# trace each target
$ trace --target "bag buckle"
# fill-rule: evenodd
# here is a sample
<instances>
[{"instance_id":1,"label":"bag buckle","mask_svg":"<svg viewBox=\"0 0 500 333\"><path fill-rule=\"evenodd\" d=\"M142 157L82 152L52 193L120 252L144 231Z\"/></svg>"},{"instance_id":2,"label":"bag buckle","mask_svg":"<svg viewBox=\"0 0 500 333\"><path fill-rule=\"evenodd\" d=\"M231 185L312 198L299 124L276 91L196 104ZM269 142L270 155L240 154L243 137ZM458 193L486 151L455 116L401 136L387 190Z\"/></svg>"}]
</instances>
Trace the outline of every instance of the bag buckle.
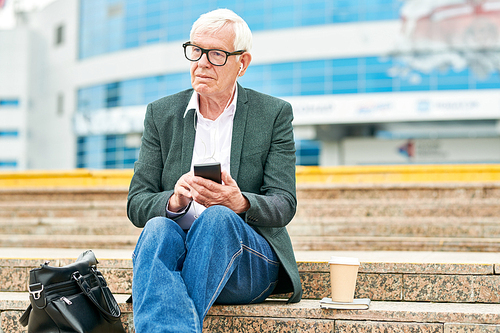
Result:
<instances>
[{"instance_id":1,"label":"bag buckle","mask_svg":"<svg viewBox=\"0 0 500 333\"><path fill-rule=\"evenodd\" d=\"M72 275L72 278L78 282L79 280L82 276L79 271L75 271Z\"/></svg>"},{"instance_id":2,"label":"bag buckle","mask_svg":"<svg viewBox=\"0 0 500 333\"><path fill-rule=\"evenodd\" d=\"M28 290L30 294L31 294L34 299L35 300L36 300L40 299L42 291L43 293L44 287L42 284L38 283L37 284L31 285L28 286ZM33 286L37 286L36 287L40 286L41 288L38 290L33 291L32 288Z\"/></svg>"}]
</instances>

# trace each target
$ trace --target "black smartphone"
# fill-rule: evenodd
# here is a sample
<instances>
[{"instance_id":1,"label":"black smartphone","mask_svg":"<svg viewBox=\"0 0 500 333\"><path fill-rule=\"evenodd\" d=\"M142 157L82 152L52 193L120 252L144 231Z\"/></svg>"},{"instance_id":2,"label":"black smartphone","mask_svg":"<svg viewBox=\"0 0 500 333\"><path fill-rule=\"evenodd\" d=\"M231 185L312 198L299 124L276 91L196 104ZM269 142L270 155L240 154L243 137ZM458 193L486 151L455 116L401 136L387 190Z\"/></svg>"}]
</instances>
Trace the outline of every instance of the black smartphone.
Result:
<instances>
[{"instance_id":1,"label":"black smartphone","mask_svg":"<svg viewBox=\"0 0 500 333\"><path fill-rule=\"evenodd\" d=\"M209 179L220 184L222 183L221 178L221 166L219 162L215 162L217 163L212 163L200 164L194 165L194 175L208 179Z\"/></svg>"}]
</instances>

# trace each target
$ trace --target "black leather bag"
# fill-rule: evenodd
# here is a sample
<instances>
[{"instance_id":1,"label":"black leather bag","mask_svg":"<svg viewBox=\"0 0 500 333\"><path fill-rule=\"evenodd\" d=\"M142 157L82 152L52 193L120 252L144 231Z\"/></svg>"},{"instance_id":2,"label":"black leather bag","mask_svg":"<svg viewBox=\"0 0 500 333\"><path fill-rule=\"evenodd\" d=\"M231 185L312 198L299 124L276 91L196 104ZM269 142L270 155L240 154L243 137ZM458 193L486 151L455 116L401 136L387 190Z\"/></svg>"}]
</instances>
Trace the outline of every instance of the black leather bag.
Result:
<instances>
[{"instance_id":1,"label":"black leather bag","mask_svg":"<svg viewBox=\"0 0 500 333\"><path fill-rule=\"evenodd\" d=\"M49 266L47 261L39 267L30 271L29 284L29 296L31 304L19 320L23 326L28 326L28 333L74 333L124 333L125 331L120 320L121 314L120 308L108 287L104 278L97 268L98 261L92 251L88 250L81 254L75 263L62 267L55 267Z\"/></svg>"}]
</instances>

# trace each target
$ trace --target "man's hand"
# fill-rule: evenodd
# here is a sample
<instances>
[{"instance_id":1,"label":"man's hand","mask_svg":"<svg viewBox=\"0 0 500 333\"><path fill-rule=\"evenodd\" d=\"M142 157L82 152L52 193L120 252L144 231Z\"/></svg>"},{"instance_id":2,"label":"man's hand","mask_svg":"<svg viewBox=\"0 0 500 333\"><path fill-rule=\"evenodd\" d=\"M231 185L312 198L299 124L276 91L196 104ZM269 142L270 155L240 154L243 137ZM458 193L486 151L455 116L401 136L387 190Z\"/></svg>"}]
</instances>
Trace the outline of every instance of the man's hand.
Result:
<instances>
[{"instance_id":1,"label":"man's hand","mask_svg":"<svg viewBox=\"0 0 500 333\"><path fill-rule=\"evenodd\" d=\"M181 176L177 182L174 188L174 194L170 197L169 201L168 206L169 211L174 212L178 212L182 211L186 207L187 207L192 200L190 183L192 178L194 178L193 173L189 172Z\"/></svg>"},{"instance_id":2,"label":"man's hand","mask_svg":"<svg viewBox=\"0 0 500 333\"><path fill-rule=\"evenodd\" d=\"M221 176L224 185L199 177L193 176L186 178L186 182L191 189L190 194L192 199L205 207L209 207L215 205L222 205L229 208L238 214L247 211L250 207L248 200L243 196L235 180L230 175L227 171L222 171Z\"/></svg>"}]
</instances>

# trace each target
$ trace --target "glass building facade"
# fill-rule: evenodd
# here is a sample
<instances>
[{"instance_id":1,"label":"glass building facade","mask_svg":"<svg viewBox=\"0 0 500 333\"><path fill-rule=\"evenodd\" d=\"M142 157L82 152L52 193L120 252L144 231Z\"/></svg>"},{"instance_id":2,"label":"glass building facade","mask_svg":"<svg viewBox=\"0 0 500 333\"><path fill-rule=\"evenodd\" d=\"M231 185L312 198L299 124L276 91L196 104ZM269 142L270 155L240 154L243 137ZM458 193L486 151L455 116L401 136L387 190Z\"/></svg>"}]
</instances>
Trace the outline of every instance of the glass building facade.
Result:
<instances>
[{"instance_id":1,"label":"glass building facade","mask_svg":"<svg viewBox=\"0 0 500 333\"><path fill-rule=\"evenodd\" d=\"M292 28L315 25L398 19L402 1L398 0L231 0L209 0L203 1L187 0L83 0L80 3L80 30L79 55L81 59L107 53L161 42L184 41L188 35L192 24L201 14L217 8L228 8L239 14L247 23L253 32L276 29Z\"/></svg>"},{"instance_id":2,"label":"glass building facade","mask_svg":"<svg viewBox=\"0 0 500 333\"><path fill-rule=\"evenodd\" d=\"M179 52L182 52L181 45L189 35L191 24L203 13L216 8L230 8L245 19L253 32L276 29L304 27L304 26L398 19L402 1L396 0L242 0L231 1L213 0L201 2L196 1L148 0L81 0L79 55L81 60L103 54L163 42L179 42ZM452 69L438 70L407 77L391 75L391 69L403 65L396 58L372 56L313 60L307 61L252 65L239 81L244 86L278 97L296 96L348 94L391 92L500 89L500 75L496 72L480 78L468 68L456 71ZM89 112L116 107L144 105L161 97L190 87L189 72L164 74L79 88L77 100L77 112ZM126 135L102 135L78 138L78 167L105 168L131 167L139 149L126 146ZM313 165L318 163L319 147L318 142L297 142L297 164Z\"/></svg>"}]
</instances>

